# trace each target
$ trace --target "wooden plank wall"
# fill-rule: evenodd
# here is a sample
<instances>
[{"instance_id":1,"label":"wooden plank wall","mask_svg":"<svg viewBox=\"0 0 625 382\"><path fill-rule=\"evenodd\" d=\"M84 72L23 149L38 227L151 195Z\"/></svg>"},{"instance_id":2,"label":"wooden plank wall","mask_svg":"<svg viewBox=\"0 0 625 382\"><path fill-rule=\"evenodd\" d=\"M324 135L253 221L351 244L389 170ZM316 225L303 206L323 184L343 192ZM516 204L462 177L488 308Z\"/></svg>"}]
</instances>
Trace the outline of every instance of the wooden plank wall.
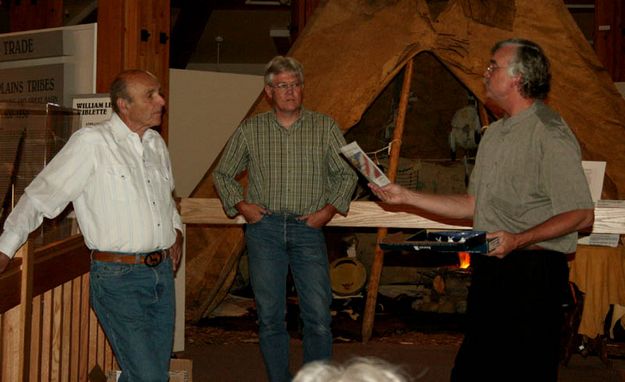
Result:
<instances>
[{"instance_id":1,"label":"wooden plank wall","mask_svg":"<svg viewBox=\"0 0 625 382\"><path fill-rule=\"evenodd\" d=\"M39 1L9 1L9 27L11 32L23 31L48 28L59 27L63 26L63 0L43 0Z\"/></svg>"},{"instance_id":2,"label":"wooden plank wall","mask_svg":"<svg viewBox=\"0 0 625 382\"><path fill-rule=\"evenodd\" d=\"M161 90L165 98L168 99L169 79L170 0L108 0L98 2L98 36L96 88L98 92L108 93L110 84L115 77L120 71L134 68L147 70L154 74L161 81ZM165 114L160 130L161 134L166 142L168 138L167 118Z\"/></svg>"},{"instance_id":3,"label":"wooden plank wall","mask_svg":"<svg viewBox=\"0 0 625 382\"><path fill-rule=\"evenodd\" d=\"M25 295L23 286L30 288L33 296L30 307L21 303L8 308L6 304L0 304L0 381L89 381L89 373L101 374L118 368L114 356L94 313L89 304L89 275L88 270L89 258L88 250L84 247L81 236L75 236L57 246L43 248L34 252L32 256L32 276L24 275L25 279L31 279L30 285L16 283L15 275L23 276L22 269L26 268L27 258L14 260L0 279L0 290L9 291L20 290L21 295ZM22 318L23 312L29 312L26 317ZM59 274L66 276L66 281Z\"/></svg>"},{"instance_id":4,"label":"wooden plank wall","mask_svg":"<svg viewBox=\"0 0 625 382\"><path fill-rule=\"evenodd\" d=\"M595 3L595 16L594 47L597 54L603 64L615 82L621 81L625 81L625 0L597 0Z\"/></svg>"}]
</instances>

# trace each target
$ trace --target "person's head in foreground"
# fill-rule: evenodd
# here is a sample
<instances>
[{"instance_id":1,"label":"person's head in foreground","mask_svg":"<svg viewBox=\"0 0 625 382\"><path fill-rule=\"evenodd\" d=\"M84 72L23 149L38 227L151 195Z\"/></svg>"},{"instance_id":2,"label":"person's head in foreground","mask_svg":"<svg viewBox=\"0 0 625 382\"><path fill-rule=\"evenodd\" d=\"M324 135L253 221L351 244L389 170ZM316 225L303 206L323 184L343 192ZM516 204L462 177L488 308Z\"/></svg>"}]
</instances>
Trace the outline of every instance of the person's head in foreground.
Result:
<instances>
[{"instance_id":1,"label":"person's head in foreground","mask_svg":"<svg viewBox=\"0 0 625 382\"><path fill-rule=\"evenodd\" d=\"M338 365L322 361L312 362L304 366L297 374L292 382L409 382L411 380L403 370L399 367L377 358L369 357L359 357L351 360L344 364Z\"/></svg>"}]
</instances>

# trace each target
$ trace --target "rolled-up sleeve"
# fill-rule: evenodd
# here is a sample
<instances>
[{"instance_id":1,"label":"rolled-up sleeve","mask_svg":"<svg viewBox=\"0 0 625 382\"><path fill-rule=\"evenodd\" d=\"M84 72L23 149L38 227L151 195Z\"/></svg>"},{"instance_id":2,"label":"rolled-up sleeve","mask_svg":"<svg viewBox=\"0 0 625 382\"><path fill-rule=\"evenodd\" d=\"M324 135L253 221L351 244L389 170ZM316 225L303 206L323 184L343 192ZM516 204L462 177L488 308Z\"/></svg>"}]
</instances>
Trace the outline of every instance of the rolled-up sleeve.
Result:
<instances>
[{"instance_id":1,"label":"rolled-up sleeve","mask_svg":"<svg viewBox=\"0 0 625 382\"><path fill-rule=\"evenodd\" d=\"M336 125L334 125L329 136L329 140L328 144L329 148L328 171L328 188L326 191L327 199L327 203L332 205L342 214L346 214L349 209L350 202L357 182L357 176L351 167L344 158L340 155L340 147L344 146L346 143L342 133Z\"/></svg>"},{"instance_id":2,"label":"rolled-up sleeve","mask_svg":"<svg viewBox=\"0 0 625 382\"><path fill-rule=\"evenodd\" d=\"M227 144L221 159L213 173L213 181L221 200L227 215L231 217L236 215L238 212L234 206L238 203L243 200L243 188L235 178L247 167L249 160L246 142L242 133L241 128L238 128Z\"/></svg>"}]
</instances>

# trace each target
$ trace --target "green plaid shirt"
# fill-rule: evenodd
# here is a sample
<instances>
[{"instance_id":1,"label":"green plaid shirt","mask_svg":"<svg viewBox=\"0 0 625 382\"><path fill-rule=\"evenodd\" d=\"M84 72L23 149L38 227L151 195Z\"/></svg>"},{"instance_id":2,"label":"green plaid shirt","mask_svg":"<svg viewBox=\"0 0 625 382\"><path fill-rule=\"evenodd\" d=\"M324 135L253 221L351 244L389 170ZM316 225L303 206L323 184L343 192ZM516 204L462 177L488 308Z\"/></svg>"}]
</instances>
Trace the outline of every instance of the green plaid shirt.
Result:
<instances>
[{"instance_id":1,"label":"green plaid shirt","mask_svg":"<svg viewBox=\"0 0 625 382\"><path fill-rule=\"evenodd\" d=\"M247 168L249 184L245 200L250 203L258 204L273 212L303 215L316 211L331 203L340 213L346 213L357 181L357 176L340 154L339 148L345 144L344 137L333 119L323 114L307 110L302 108L301 117L288 130L280 126L273 111L256 115L244 121L237 129L231 138L213 175L214 182L227 214L232 217L238 213L234 206L244 199L243 188L235 178Z\"/></svg>"}]
</instances>

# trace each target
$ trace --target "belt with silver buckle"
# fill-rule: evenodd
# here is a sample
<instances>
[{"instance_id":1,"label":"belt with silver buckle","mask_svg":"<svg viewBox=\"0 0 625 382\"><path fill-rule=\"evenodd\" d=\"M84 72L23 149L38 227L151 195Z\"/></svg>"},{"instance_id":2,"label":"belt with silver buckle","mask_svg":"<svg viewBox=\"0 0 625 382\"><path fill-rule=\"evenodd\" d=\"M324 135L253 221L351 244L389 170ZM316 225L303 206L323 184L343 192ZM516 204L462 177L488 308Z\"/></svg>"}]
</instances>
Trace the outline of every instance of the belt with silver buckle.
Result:
<instances>
[{"instance_id":1,"label":"belt with silver buckle","mask_svg":"<svg viewBox=\"0 0 625 382\"><path fill-rule=\"evenodd\" d=\"M90 258L97 261L128 264L140 264L142 263L149 267L154 267L160 264L167 256L167 252L163 250L160 250L147 253L139 253L135 254L114 252L99 251L93 250Z\"/></svg>"}]
</instances>

